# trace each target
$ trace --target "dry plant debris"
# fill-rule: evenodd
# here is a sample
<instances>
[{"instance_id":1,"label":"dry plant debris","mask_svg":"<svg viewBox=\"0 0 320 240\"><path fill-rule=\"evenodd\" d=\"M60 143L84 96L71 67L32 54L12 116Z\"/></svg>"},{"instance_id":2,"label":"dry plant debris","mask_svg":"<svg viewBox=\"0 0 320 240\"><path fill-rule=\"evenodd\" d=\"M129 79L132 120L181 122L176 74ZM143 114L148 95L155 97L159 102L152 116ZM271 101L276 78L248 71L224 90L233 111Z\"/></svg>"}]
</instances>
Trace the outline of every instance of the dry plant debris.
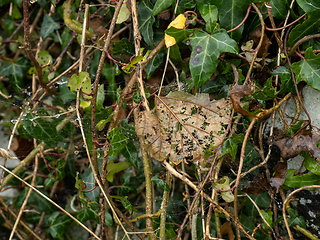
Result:
<instances>
[{"instance_id":1,"label":"dry plant debris","mask_svg":"<svg viewBox=\"0 0 320 240\"><path fill-rule=\"evenodd\" d=\"M183 92L172 92L165 97L156 97L155 104L155 108L154 112L149 112L145 111L140 113L136 126L136 131L138 136L143 136L145 144L152 157L159 161L163 161L169 158L174 164L178 164L182 161L197 161L202 159L204 155L204 151L212 149L222 143L227 133L226 128L231 120L231 101L223 99L210 101L208 94L201 94L193 95Z\"/></svg>"}]
</instances>

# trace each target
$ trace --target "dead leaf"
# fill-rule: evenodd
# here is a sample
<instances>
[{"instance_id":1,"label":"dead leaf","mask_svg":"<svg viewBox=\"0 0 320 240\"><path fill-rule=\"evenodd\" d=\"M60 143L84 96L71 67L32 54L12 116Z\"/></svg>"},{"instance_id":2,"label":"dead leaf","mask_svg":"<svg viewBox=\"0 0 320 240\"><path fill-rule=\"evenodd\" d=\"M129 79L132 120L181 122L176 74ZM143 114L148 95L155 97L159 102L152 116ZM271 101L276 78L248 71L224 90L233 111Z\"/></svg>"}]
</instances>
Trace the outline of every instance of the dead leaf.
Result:
<instances>
[{"instance_id":1,"label":"dead leaf","mask_svg":"<svg viewBox=\"0 0 320 240\"><path fill-rule=\"evenodd\" d=\"M13 159L14 157L9 151L5 149L0 147L0 158L4 158Z\"/></svg>"},{"instance_id":2,"label":"dead leaf","mask_svg":"<svg viewBox=\"0 0 320 240\"><path fill-rule=\"evenodd\" d=\"M239 85L236 80L236 84L233 85L229 90L229 95L231 100L233 104L234 110L239 113L243 115L246 115L253 118L255 118L257 117L253 114L245 110L240 106L240 99L246 96L250 96L254 91L254 84L250 83L246 85Z\"/></svg>"},{"instance_id":3,"label":"dead leaf","mask_svg":"<svg viewBox=\"0 0 320 240\"><path fill-rule=\"evenodd\" d=\"M268 51L270 46L271 46L272 42L271 42L266 34L264 34L263 40L260 48L258 53L258 57L263 59L264 58L268 55L269 55ZM249 39L252 39L254 43L254 47L256 47L258 44L260 40L261 36L261 26L257 27L256 27L254 31L249 35Z\"/></svg>"},{"instance_id":4,"label":"dead leaf","mask_svg":"<svg viewBox=\"0 0 320 240\"><path fill-rule=\"evenodd\" d=\"M222 143L227 133L226 127L231 120L231 106L230 101L223 99L216 101L210 101L208 94L201 94L193 95L183 92L173 92L165 97L156 97L155 102L155 109L153 113L144 111L140 113L136 123L136 131L138 136L143 137L145 146L152 156L159 161L163 161L169 158L173 163L178 164L182 161L197 161L203 158L204 150L217 146Z\"/></svg>"},{"instance_id":5,"label":"dead leaf","mask_svg":"<svg viewBox=\"0 0 320 240\"><path fill-rule=\"evenodd\" d=\"M312 158L320 158L320 150L317 146L320 136L315 134L313 134L311 130L306 130L304 127L299 133L289 137L285 135L285 132L281 130L277 130L274 137L270 137L267 142L269 144L273 144L279 147L281 153L281 157L285 160L292 158L300 154L301 151L308 151Z\"/></svg>"},{"instance_id":6,"label":"dead leaf","mask_svg":"<svg viewBox=\"0 0 320 240\"><path fill-rule=\"evenodd\" d=\"M269 181L266 179L264 174L262 172L254 177L253 181L251 181L248 187L241 190L244 192L248 194L258 195L259 194L270 189L271 187Z\"/></svg>"},{"instance_id":7,"label":"dead leaf","mask_svg":"<svg viewBox=\"0 0 320 240\"><path fill-rule=\"evenodd\" d=\"M278 194L278 192L280 187L282 186L285 181L286 176L287 172L287 162L278 162L275 168L275 175L269 180L271 181L270 184L271 186L276 188Z\"/></svg>"},{"instance_id":8,"label":"dead leaf","mask_svg":"<svg viewBox=\"0 0 320 240\"><path fill-rule=\"evenodd\" d=\"M228 222L226 222L220 227L221 235L228 234L228 239L230 240L234 240L235 238L235 236L232 229L232 224L231 226L230 222L226 221Z\"/></svg>"},{"instance_id":9,"label":"dead leaf","mask_svg":"<svg viewBox=\"0 0 320 240\"><path fill-rule=\"evenodd\" d=\"M221 197L227 202L233 202L234 200L234 196L231 190L230 189L230 185L229 178L226 176L225 176L218 182L212 184L212 187L221 194Z\"/></svg>"}]
</instances>

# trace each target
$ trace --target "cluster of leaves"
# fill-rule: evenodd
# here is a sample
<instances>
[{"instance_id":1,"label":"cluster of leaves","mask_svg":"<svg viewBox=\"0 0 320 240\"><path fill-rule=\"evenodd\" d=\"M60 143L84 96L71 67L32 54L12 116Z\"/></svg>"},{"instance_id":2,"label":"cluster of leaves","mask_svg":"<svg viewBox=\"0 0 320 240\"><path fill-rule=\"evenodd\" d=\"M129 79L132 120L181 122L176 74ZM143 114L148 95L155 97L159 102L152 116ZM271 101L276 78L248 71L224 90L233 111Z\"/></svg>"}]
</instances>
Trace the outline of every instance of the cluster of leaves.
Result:
<instances>
[{"instance_id":1,"label":"cluster of leaves","mask_svg":"<svg viewBox=\"0 0 320 240\"><path fill-rule=\"evenodd\" d=\"M89 16L85 17L85 8L81 1L48 1L2 0L0 4L2 8L0 46L0 109L3 126L12 131L15 138L12 147L22 162L12 172L27 180L23 184L9 174L4 175L0 186L1 190L11 185L20 187L17 197L0 201L0 206L3 210L0 224L12 230L11 214L26 206L34 211L26 212L16 233L24 239L31 239L27 232L36 228L35 235L55 239L78 238L71 233L73 228L79 228L66 212L75 217L80 223L90 223L91 228L100 229L100 238L113 239L116 230L125 235L129 228L137 232L146 231L153 240L157 237L174 239L191 231L194 240L204 238L204 234L220 238L226 233L232 240L235 236L269 240L270 235L287 236L281 211L272 203L290 189L320 184L318 141L320 137L309 123L294 120L268 140L259 126L268 115L279 107L279 99L287 100L306 84L320 91L320 57L316 54L320 49L318 38L320 5L316 0L298 0L292 4L281 0L271 0L269 4L259 0L139 0L135 7L127 0L121 5L116 1L102 1L102 6L90 1ZM307 233L306 223L300 213L287 205L289 226ZM202 187L203 195L214 195L212 202L204 200L200 203L189 190L180 188L180 180L192 187L192 182L198 182L198 188ZM287 168L286 160L300 154L304 159L305 173ZM67 210L62 212L24 184L43 187L39 191ZM185 176L172 183L171 174L179 178L179 173L164 167L166 161L173 163ZM264 154L270 143L280 147L279 157ZM265 31L265 26L286 26L286 36L275 31ZM197 211L199 205L206 216L206 224L211 232L204 233L201 218ZM145 97L133 83L140 77L144 79ZM188 230L181 225L187 217L186 208L191 214L192 224ZM139 32L141 36L140 56L135 55ZM148 98L151 112L139 106ZM259 119L255 133L247 140L253 124ZM107 49L101 50L110 36L115 33ZM121 231L116 227L125 219L125 226ZM205 186L200 184L208 173L209 179ZM233 226L227 222L231 218L240 223ZM137 17L139 27L129 27ZM0 152L2 156L10 156L3 147ZM265 178L264 170L273 174L271 178ZM249 194L251 198L237 197L241 193ZM288 30L287 24L295 21L296 25ZM143 75L137 77L139 68L143 68ZM268 166L259 164L269 158ZM221 210L212 213L214 205ZM30 178L30 168L36 172ZM82 31L88 20L88 29ZM28 23L34 27L29 32ZM222 212L223 208L228 208L229 212ZM132 12L136 6L137 16ZM266 111L274 104L271 112Z\"/></svg>"}]
</instances>

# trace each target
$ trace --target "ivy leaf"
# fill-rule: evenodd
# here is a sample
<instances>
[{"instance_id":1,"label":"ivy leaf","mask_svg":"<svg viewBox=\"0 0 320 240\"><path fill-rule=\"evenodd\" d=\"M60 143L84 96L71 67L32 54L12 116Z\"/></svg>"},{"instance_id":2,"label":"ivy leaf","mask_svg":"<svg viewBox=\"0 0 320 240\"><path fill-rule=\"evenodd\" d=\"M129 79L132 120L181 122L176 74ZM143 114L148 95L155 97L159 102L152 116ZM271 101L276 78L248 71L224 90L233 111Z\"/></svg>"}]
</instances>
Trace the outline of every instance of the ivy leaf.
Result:
<instances>
[{"instance_id":1,"label":"ivy leaf","mask_svg":"<svg viewBox=\"0 0 320 240\"><path fill-rule=\"evenodd\" d=\"M218 57L224 52L238 53L238 47L236 42L228 36L227 32L223 29L221 29L210 35L203 31L199 30L195 30L194 36L191 39L192 52L190 62L190 69L191 73L194 83L196 92L211 76L215 71L217 67L218 63Z\"/></svg>"},{"instance_id":2,"label":"ivy leaf","mask_svg":"<svg viewBox=\"0 0 320 240\"><path fill-rule=\"evenodd\" d=\"M239 25L245 16L248 7L251 2L250 0L211 0L212 4L218 7L219 13L219 22L222 28L227 29L225 30L230 30L234 28ZM240 40L241 35L244 28L244 24L242 26L235 30L230 33L230 37L236 40L236 41Z\"/></svg>"},{"instance_id":3,"label":"ivy leaf","mask_svg":"<svg viewBox=\"0 0 320 240\"><path fill-rule=\"evenodd\" d=\"M261 212L264 218L268 223L270 225L268 226L264 221L264 228L267 230L269 230L269 227L270 226L274 225L273 224L273 220L272 215L273 217L273 212L269 210L270 211L266 212L263 210L261 210Z\"/></svg>"},{"instance_id":4,"label":"ivy leaf","mask_svg":"<svg viewBox=\"0 0 320 240\"><path fill-rule=\"evenodd\" d=\"M114 161L112 160L110 160L107 165L107 168L106 168L108 172L107 177L106 177L109 182L113 182L113 178L114 174L126 169L130 167L131 166L128 162L124 162L114 163Z\"/></svg>"},{"instance_id":5,"label":"ivy leaf","mask_svg":"<svg viewBox=\"0 0 320 240\"><path fill-rule=\"evenodd\" d=\"M304 161L303 163L305 168L309 171L316 175L320 175L320 167L319 163L316 159L312 158L311 157L309 152L304 152L304 151L299 154L304 157Z\"/></svg>"},{"instance_id":6,"label":"ivy leaf","mask_svg":"<svg viewBox=\"0 0 320 240\"><path fill-rule=\"evenodd\" d=\"M320 67L319 69L320 61L320 54L316 55L313 52L311 47L306 50L305 55L305 59L300 61L301 62L293 63L291 68L295 71L294 72L297 77L297 84L301 81L306 81L308 85L315 89L320 90Z\"/></svg>"},{"instance_id":7,"label":"ivy leaf","mask_svg":"<svg viewBox=\"0 0 320 240\"><path fill-rule=\"evenodd\" d=\"M279 75L281 79L281 87L278 93L278 94L282 94L290 92L295 92L295 88L292 80L292 76L290 70L287 68L283 66L280 67L276 69L271 73L274 75Z\"/></svg>"},{"instance_id":8,"label":"ivy leaf","mask_svg":"<svg viewBox=\"0 0 320 240\"><path fill-rule=\"evenodd\" d=\"M149 79L151 79L150 78L154 72L162 63L163 62L166 51L165 49L161 49L157 55L149 62L145 69L146 73L146 78Z\"/></svg>"},{"instance_id":9,"label":"ivy leaf","mask_svg":"<svg viewBox=\"0 0 320 240\"><path fill-rule=\"evenodd\" d=\"M274 18L282 19L286 19L285 18L287 14L287 6L286 8L287 1L285 0L271 0L270 3L270 4L272 8L272 14Z\"/></svg>"},{"instance_id":10,"label":"ivy leaf","mask_svg":"<svg viewBox=\"0 0 320 240\"><path fill-rule=\"evenodd\" d=\"M131 140L130 141L129 139L128 144L127 143L121 152L122 154L133 167L138 168L137 161L138 156L136 148Z\"/></svg>"},{"instance_id":11,"label":"ivy leaf","mask_svg":"<svg viewBox=\"0 0 320 240\"><path fill-rule=\"evenodd\" d=\"M218 9L215 5L207 4L198 4L198 6L197 6L202 17L205 20L206 24L206 31L210 33L212 33L213 32L215 28L213 23L217 21L218 19Z\"/></svg>"},{"instance_id":12,"label":"ivy leaf","mask_svg":"<svg viewBox=\"0 0 320 240\"><path fill-rule=\"evenodd\" d=\"M40 140L44 141L49 144L52 144L57 142L61 139L61 135L58 135L56 128L56 126L51 122L42 119L41 116L37 116L33 114L29 113L28 113L22 122L23 122L25 130L32 136L37 139Z\"/></svg>"},{"instance_id":13,"label":"ivy leaf","mask_svg":"<svg viewBox=\"0 0 320 240\"><path fill-rule=\"evenodd\" d=\"M299 122L294 125L290 126L285 133L285 135L289 136L293 135L300 130L304 123L303 119L302 121L301 119Z\"/></svg>"},{"instance_id":14,"label":"ivy leaf","mask_svg":"<svg viewBox=\"0 0 320 240\"><path fill-rule=\"evenodd\" d=\"M114 157L118 155L127 143L127 139L125 135L120 132L118 128L113 128L108 135L108 137L107 137L110 141L110 143L109 156Z\"/></svg>"},{"instance_id":15,"label":"ivy leaf","mask_svg":"<svg viewBox=\"0 0 320 240\"><path fill-rule=\"evenodd\" d=\"M44 17L43 22L41 28L41 37L44 39L48 37L51 33L60 28L60 24L55 22L50 16L46 14Z\"/></svg>"},{"instance_id":16,"label":"ivy leaf","mask_svg":"<svg viewBox=\"0 0 320 240\"><path fill-rule=\"evenodd\" d=\"M310 173L304 174L300 176L294 176L294 173L297 171L293 169L288 169L287 172L286 178L284 184L285 185L291 188L298 188L311 185L316 185L320 183L320 176L318 175L312 174Z\"/></svg>"},{"instance_id":17,"label":"ivy leaf","mask_svg":"<svg viewBox=\"0 0 320 240\"><path fill-rule=\"evenodd\" d=\"M306 224L302 216L298 217L298 212L294 209L291 208L288 210L290 217L288 220L288 223L290 227L292 227L296 225L298 225L303 228L306 228Z\"/></svg>"},{"instance_id":18,"label":"ivy leaf","mask_svg":"<svg viewBox=\"0 0 320 240\"><path fill-rule=\"evenodd\" d=\"M24 73L26 73L29 67L28 61L24 58L20 58L17 62L13 63L2 62L0 70L0 76L8 76L10 83L10 85L14 88L17 93L21 93L21 88L23 88L23 77Z\"/></svg>"},{"instance_id":19,"label":"ivy leaf","mask_svg":"<svg viewBox=\"0 0 320 240\"><path fill-rule=\"evenodd\" d=\"M233 202L234 200L234 196L231 190L230 189L229 178L226 176L218 180L220 181L212 184L213 188L218 191L221 191L221 197L227 202Z\"/></svg>"},{"instance_id":20,"label":"ivy leaf","mask_svg":"<svg viewBox=\"0 0 320 240\"><path fill-rule=\"evenodd\" d=\"M140 2L138 6L138 15L139 29L144 40L148 45L153 46L154 46L153 37L153 30L152 26L155 21L154 15L153 17L152 14L152 5L150 1L148 0L144 0Z\"/></svg>"},{"instance_id":21,"label":"ivy leaf","mask_svg":"<svg viewBox=\"0 0 320 240\"><path fill-rule=\"evenodd\" d=\"M152 15L155 16L159 13L163 11L172 5L175 1L173 0L157 0L157 2L155 4L154 8L152 12Z\"/></svg>"},{"instance_id":22,"label":"ivy leaf","mask_svg":"<svg viewBox=\"0 0 320 240\"><path fill-rule=\"evenodd\" d=\"M89 220L94 220L98 223L100 222L99 215L98 217L99 204L96 202L86 202L85 207L81 209L82 210L78 213L77 218L80 222L84 223Z\"/></svg>"},{"instance_id":23,"label":"ivy leaf","mask_svg":"<svg viewBox=\"0 0 320 240\"><path fill-rule=\"evenodd\" d=\"M66 239L64 237L64 234L66 230L71 224L73 221L70 217L66 215L59 217L58 218L59 212L55 212L49 217L48 222L50 227L47 230L47 231L53 238L57 238L62 240Z\"/></svg>"},{"instance_id":24,"label":"ivy leaf","mask_svg":"<svg viewBox=\"0 0 320 240\"><path fill-rule=\"evenodd\" d=\"M318 32L320 25L320 18L318 17L320 12L320 10L317 14L313 14L309 15L309 18L301 24L297 25L290 33L289 35L288 44L289 46L293 46L297 41L301 39L305 36L314 34Z\"/></svg>"},{"instance_id":25,"label":"ivy leaf","mask_svg":"<svg viewBox=\"0 0 320 240\"><path fill-rule=\"evenodd\" d=\"M188 36L195 30L191 29L180 29L173 27L168 28L170 29L165 30L165 33L170 36L172 36L175 40L176 42L180 42L188 38Z\"/></svg>"},{"instance_id":26,"label":"ivy leaf","mask_svg":"<svg viewBox=\"0 0 320 240\"><path fill-rule=\"evenodd\" d=\"M268 78L268 79L264 86L261 90L257 89L255 91L252 96L256 99L265 100L263 101L274 99L277 95L276 91L273 87L271 78Z\"/></svg>"},{"instance_id":27,"label":"ivy leaf","mask_svg":"<svg viewBox=\"0 0 320 240\"><path fill-rule=\"evenodd\" d=\"M156 175L152 177L151 180L152 182L156 183L156 185L160 188L164 189L166 191L170 191L170 188L166 181L160 178L159 175Z\"/></svg>"}]
</instances>

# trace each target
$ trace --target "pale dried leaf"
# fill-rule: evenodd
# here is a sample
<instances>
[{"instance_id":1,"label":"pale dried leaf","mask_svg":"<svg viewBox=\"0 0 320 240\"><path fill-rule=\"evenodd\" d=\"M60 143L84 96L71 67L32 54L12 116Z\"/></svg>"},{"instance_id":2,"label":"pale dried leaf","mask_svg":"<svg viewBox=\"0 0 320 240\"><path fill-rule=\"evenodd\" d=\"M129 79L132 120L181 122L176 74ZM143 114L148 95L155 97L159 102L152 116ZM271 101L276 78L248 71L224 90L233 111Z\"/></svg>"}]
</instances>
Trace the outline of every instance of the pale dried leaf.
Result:
<instances>
[{"instance_id":1,"label":"pale dried leaf","mask_svg":"<svg viewBox=\"0 0 320 240\"><path fill-rule=\"evenodd\" d=\"M141 112L137 121L136 128L137 135L144 138L146 150L150 151L151 156L159 161L163 161L169 158L173 163L178 164L183 160L192 161L197 161L202 159L204 154L204 150L215 147L222 143L227 132L225 128L229 124L232 106L229 100L222 99L217 101L210 101L208 94L199 94L195 96L184 92L174 92L165 97L156 97L155 102L156 107L154 113L146 112Z\"/></svg>"},{"instance_id":2,"label":"pale dried leaf","mask_svg":"<svg viewBox=\"0 0 320 240\"><path fill-rule=\"evenodd\" d=\"M0 147L0 158L7 158L11 159L15 157L9 152L9 151L5 149Z\"/></svg>"}]
</instances>

